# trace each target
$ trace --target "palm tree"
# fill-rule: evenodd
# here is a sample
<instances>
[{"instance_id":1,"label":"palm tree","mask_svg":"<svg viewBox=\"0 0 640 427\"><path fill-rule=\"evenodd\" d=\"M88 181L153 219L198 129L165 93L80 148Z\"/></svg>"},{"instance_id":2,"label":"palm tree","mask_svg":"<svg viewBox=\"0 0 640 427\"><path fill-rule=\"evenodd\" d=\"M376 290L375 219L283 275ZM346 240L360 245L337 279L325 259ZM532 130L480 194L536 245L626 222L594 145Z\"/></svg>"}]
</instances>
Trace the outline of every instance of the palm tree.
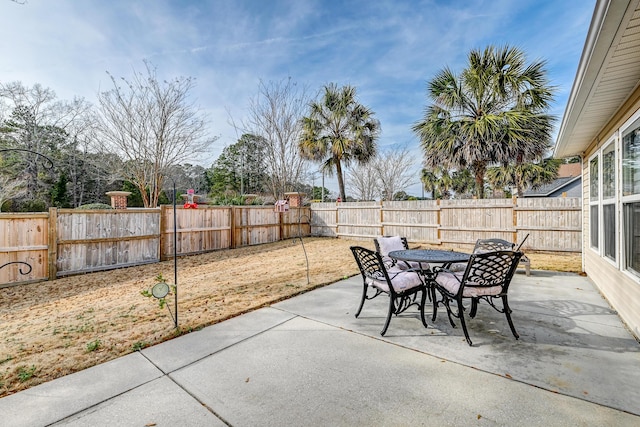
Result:
<instances>
[{"instance_id":1,"label":"palm tree","mask_svg":"<svg viewBox=\"0 0 640 427\"><path fill-rule=\"evenodd\" d=\"M466 197L470 195L475 185L474 178L471 174L468 169L461 169L463 170L454 171L451 178L452 184L452 188L456 195L462 197Z\"/></svg>"},{"instance_id":2,"label":"palm tree","mask_svg":"<svg viewBox=\"0 0 640 427\"><path fill-rule=\"evenodd\" d=\"M484 198L484 175L488 166L513 161L523 162L526 158L540 158L550 146L553 117L545 113L553 97L554 88L550 86L546 77L545 62L539 61L527 65L524 53L519 49L507 46L500 48L489 46L482 51L473 49L469 54L467 67L458 75L448 68L443 69L428 84L428 96L433 103L426 108L424 118L413 126L413 130L418 136L425 154L425 166L430 167L441 166L460 170L469 169L475 177L476 195L480 198Z\"/></svg>"},{"instance_id":3,"label":"palm tree","mask_svg":"<svg viewBox=\"0 0 640 427\"><path fill-rule=\"evenodd\" d=\"M426 169L422 170L421 180L426 189L432 193L432 199L449 199L451 195L450 189L454 183L450 171L444 168L437 167L430 170Z\"/></svg>"},{"instance_id":4,"label":"palm tree","mask_svg":"<svg viewBox=\"0 0 640 427\"><path fill-rule=\"evenodd\" d=\"M321 169L331 175L335 169L337 176L341 200L346 200L342 165L348 166L353 161L361 164L366 163L376 156L376 143L380 130L380 123L373 117L374 113L368 108L362 105L356 100L356 89L348 85L339 88L334 84L325 85L322 98L318 101L312 102L309 107L309 115L303 118L303 128L299 145L300 153L304 158L321 163Z\"/></svg>"},{"instance_id":5,"label":"palm tree","mask_svg":"<svg viewBox=\"0 0 640 427\"><path fill-rule=\"evenodd\" d=\"M555 180L557 178L559 167L563 160L550 158L534 163L511 163L498 167L492 167L487 170L487 181L495 188L501 188L507 186L515 186L517 197L522 197L522 193L528 188L536 189Z\"/></svg>"}]
</instances>

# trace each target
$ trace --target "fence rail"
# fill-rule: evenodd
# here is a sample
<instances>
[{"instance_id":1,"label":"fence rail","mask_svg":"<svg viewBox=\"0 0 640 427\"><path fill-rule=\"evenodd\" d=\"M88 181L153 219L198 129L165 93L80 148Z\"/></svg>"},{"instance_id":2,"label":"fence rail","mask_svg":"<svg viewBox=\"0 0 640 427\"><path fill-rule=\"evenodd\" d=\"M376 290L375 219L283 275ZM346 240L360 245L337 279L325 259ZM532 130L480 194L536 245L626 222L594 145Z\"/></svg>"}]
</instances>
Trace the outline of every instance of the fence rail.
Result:
<instances>
[{"instance_id":1,"label":"fence rail","mask_svg":"<svg viewBox=\"0 0 640 427\"><path fill-rule=\"evenodd\" d=\"M468 249L480 238L501 238L518 243L529 235L523 247L527 250L562 252L581 252L582 211L581 198L550 198L514 199L398 201L334 203L312 203L311 234L316 235L351 238L370 238L381 235L404 235L410 241Z\"/></svg>"},{"instance_id":2,"label":"fence rail","mask_svg":"<svg viewBox=\"0 0 640 427\"><path fill-rule=\"evenodd\" d=\"M8 265L0 269L0 286L44 280L74 274L98 271L157 262L173 257L174 216L172 206L163 206L155 209L98 210L50 209L48 213L27 214L19 213L0 213L0 266ZM272 242L298 236L308 236L310 232L310 212L308 207L292 208L286 212L275 212L272 206L236 206L216 207L202 206L197 209L186 209L177 206L175 230L178 256Z\"/></svg>"}]
</instances>

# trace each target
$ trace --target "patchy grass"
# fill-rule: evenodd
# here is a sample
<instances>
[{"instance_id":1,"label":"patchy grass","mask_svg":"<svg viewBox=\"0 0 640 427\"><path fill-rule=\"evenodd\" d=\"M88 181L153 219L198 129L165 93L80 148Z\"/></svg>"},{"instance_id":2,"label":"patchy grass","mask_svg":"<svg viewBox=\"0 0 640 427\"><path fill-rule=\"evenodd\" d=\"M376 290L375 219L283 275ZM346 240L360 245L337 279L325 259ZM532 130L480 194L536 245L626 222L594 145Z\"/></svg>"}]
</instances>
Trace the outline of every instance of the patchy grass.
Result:
<instances>
[{"instance_id":1,"label":"patchy grass","mask_svg":"<svg viewBox=\"0 0 640 427\"><path fill-rule=\"evenodd\" d=\"M0 289L0 397L121 356L244 313L356 274L358 270L348 247L355 244L373 249L372 240L359 241L325 238L304 238L310 268L308 284L305 255L299 239L187 257L179 259L178 294L180 329L176 331L167 308L160 308L156 299L143 297L140 293L151 288L160 274L173 283L173 261L69 277L56 280ZM532 268L580 272L581 255L528 253ZM167 305L173 310L173 296L167 296Z\"/></svg>"}]
</instances>

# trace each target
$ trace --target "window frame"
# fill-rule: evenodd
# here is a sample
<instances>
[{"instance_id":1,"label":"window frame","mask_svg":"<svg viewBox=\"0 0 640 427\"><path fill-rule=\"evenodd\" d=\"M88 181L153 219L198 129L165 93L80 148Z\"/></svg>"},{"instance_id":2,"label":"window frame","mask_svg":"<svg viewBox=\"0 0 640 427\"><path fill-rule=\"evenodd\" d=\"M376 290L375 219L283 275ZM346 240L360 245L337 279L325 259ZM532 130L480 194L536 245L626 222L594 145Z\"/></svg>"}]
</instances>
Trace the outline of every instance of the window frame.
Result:
<instances>
[{"instance_id":1,"label":"window frame","mask_svg":"<svg viewBox=\"0 0 640 427\"><path fill-rule=\"evenodd\" d=\"M640 272L630 268L627 262L627 255L628 239L632 237L633 230L626 230L627 224L625 216L626 206L635 203L640 203L640 193L625 195L624 186L625 173L624 172L624 152L625 154L624 141L625 133L631 130L640 129L640 110L637 110L619 129L619 145L620 149L619 162L619 175L618 179L620 184L619 197L619 209L620 223L622 228L619 254L620 264L620 269L625 273L633 277L636 281L640 280Z\"/></svg>"},{"instance_id":2,"label":"window frame","mask_svg":"<svg viewBox=\"0 0 640 427\"><path fill-rule=\"evenodd\" d=\"M588 158L589 184L589 245L590 249L599 255L601 254L600 233L601 230L600 225L600 195L600 167L601 163L600 154L600 148L594 152L594 154ZM594 169L591 164L596 160L595 180L596 178L595 188L593 182L594 176ZM596 220L593 222L593 208L596 208ZM594 237L594 223L596 228ZM594 246L594 238L596 243Z\"/></svg>"},{"instance_id":3,"label":"window frame","mask_svg":"<svg viewBox=\"0 0 640 427\"><path fill-rule=\"evenodd\" d=\"M609 139L596 150L588 159L589 181L589 246L592 251L605 260L618 268L622 254L620 236L622 216L620 210L618 181L621 162L619 152L620 145L617 131ZM610 186L605 196L605 158L611 152L613 156L613 160L610 164L613 170L608 176L610 180L606 183ZM607 219L614 218L613 230L614 240L608 245L611 232L605 223L605 210L609 210L613 205L613 215L607 215ZM597 167L592 167L595 160ZM597 181L594 186L594 176ZM594 222L594 209L596 218Z\"/></svg>"}]
</instances>

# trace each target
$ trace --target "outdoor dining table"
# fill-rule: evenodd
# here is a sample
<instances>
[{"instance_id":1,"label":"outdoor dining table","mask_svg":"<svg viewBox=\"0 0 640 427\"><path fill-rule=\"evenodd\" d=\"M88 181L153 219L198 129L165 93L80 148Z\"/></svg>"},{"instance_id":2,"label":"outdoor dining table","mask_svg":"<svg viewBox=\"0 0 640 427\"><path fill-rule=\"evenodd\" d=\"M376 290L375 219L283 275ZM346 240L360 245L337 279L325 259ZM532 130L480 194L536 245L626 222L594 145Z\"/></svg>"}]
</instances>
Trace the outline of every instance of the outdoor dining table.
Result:
<instances>
[{"instance_id":1,"label":"outdoor dining table","mask_svg":"<svg viewBox=\"0 0 640 427\"><path fill-rule=\"evenodd\" d=\"M470 254L449 250L427 249L409 249L405 250L398 250L389 252L389 257L398 261L415 262L419 263L421 265L440 264L447 265L452 263L465 262L469 262ZM430 274L431 270L429 266L423 269L423 273Z\"/></svg>"}]
</instances>

